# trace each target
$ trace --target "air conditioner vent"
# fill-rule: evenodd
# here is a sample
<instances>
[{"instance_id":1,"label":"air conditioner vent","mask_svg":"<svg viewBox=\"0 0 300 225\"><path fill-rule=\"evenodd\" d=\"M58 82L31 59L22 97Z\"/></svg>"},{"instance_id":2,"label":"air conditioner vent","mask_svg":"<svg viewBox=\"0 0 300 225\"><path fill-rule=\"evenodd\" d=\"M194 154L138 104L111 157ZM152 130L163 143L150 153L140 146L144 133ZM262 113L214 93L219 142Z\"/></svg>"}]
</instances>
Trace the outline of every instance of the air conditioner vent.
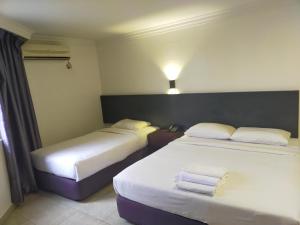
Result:
<instances>
[{"instance_id":1,"label":"air conditioner vent","mask_svg":"<svg viewBox=\"0 0 300 225\"><path fill-rule=\"evenodd\" d=\"M69 47L58 42L42 41L28 41L22 46L22 50L24 59L31 60L69 60L70 58L70 51Z\"/></svg>"}]
</instances>

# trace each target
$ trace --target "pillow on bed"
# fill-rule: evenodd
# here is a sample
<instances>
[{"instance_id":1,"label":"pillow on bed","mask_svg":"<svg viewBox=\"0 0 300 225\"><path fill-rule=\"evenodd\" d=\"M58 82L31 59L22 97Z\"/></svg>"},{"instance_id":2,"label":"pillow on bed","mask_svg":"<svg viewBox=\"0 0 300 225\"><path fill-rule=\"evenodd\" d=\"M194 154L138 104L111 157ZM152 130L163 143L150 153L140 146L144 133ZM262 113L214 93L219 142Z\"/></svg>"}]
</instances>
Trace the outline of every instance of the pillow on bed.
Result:
<instances>
[{"instance_id":1,"label":"pillow on bed","mask_svg":"<svg viewBox=\"0 0 300 225\"><path fill-rule=\"evenodd\" d=\"M235 128L229 125L222 124L216 123L201 123L197 124L188 129L185 133L185 135L192 137L206 138L213 139L230 139L235 130Z\"/></svg>"},{"instance_id":2,"label":"pillow on bed","mask_svg":"<svg viewBox=\"0 0 300 225\"><path fill-rule=\"evenodd\" d=\"M112 125L113 128L127 129L132 130L138 130L142 129L151 125L151 123L144 121L135 120L129 119L123 119Z\"/></svg>"},{"instance_id":3,"label":"pillow on bed","mask_svg":"<svg viewBox=\"0 0 300 225\"><path fill-rule=\"evenodd\" d=\"M231 138L234 141L252 143L262 144L275 145L281 145L285 146L288 145L291 134L290 132L283 130L279 129L263 128L243 127L239 128L238 128Z\"/></svg>"}]
</instances>

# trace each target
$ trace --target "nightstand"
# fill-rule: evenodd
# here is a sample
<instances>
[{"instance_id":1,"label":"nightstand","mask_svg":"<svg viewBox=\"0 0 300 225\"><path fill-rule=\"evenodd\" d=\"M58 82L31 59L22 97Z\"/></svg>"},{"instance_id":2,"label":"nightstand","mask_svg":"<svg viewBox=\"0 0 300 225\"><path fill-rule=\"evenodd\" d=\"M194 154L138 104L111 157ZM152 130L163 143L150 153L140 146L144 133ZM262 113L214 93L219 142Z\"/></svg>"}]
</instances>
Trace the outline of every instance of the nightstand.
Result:
<instances>
[{"instance_id":1,"label":"nightstand","mask_svg":"<svg viewBox=\"0 0 300 225\"><path fill-rule=\"evenodd\" d=\"M165 129L160 129L148 135L148 145L151 149L153 152L163 147L169 143L170 142L182 136L183 136L184 133L182 132L170 132L169 130Z\"/></svg>"}]
</instances>

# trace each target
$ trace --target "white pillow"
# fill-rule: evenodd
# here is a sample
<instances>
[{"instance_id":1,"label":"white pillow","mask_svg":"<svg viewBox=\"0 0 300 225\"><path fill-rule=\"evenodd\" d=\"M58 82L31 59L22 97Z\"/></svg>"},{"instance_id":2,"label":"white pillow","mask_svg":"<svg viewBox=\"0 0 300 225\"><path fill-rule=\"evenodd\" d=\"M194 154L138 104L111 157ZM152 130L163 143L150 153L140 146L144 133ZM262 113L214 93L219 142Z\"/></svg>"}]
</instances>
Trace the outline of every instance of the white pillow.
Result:
<instances>
[{"instance_id":1,"label":"white pillow","mask_svg":"<svg viewBox=\"0 0 300 225\"><path fill-rule=\"evenodd\" d=\"M290 132L284 130L278 129L264 128L244 127L240 127L242 128L238 128L231 138L234 141L252 143L262 144L275 145L282 145L284 146L288 145L291 134Z\"/></svg>"},{"instance_id":2,"label":"white pillow","mask_svg":"<svg viewBox=\"0 0 300 225\"><path fill-rule=\"evenodd\" d=\"M135 120L129 119L123 119L112 125L113 128L127 129L130 130L139 130L146 127L151 125L151 123L144 121Z\"/></svg>"},{"instance_id":3,"label":"white pillow","mask_svg":"<svg viewBox=\"0 0 300 225\"><path fill-rule=\"evenodd\" d=\"M185 133L185 135L193 137L205 138L214 139L230 139L235 130L235 128L229 125L222 124L216 123L201 123L197 124L188 129Z\"/></svg>"}]
</instances>

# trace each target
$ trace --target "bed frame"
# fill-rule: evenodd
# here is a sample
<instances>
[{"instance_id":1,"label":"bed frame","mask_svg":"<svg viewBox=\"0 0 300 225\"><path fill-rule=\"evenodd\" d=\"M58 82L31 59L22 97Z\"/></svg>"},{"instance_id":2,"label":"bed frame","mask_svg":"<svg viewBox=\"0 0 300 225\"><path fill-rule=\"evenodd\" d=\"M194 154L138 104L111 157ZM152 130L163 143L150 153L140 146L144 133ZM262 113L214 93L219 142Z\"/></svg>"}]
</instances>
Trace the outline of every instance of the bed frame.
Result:
<instances>
[{"instance_id":1,"label":"bed frame","mask_svg":"<svg viewBox=\"0 0 300 225\"><path fill-rule=\"evenodd\" d=\"M204 93L172 95L133 95L111 96L101 96L101 100L103 115L103 119L105 123L113 123L124 118L132 118L150 121L154 125L162 127L166 127L170 124L176 123L186 128L199 122L219 122L233 125L237 127L242 126L273 127L291 131L293 137L298 137L298 129L299 91L273 91L271 92L248 92L226 93ZM36 170L35 172L38 185L41 189L56 193L70 199L79 201L86 198L111 182L113 177L128 166L141 159L149 154L149 149L146 147L132 154L122 161L114 164L79 182L75 182L74 180L57 176L52 174ZM120 213L123 218L135 222L132 214ZM164 213L154 210L151 215L157 212L158 219ZM124 201L118 201L118 207L122 210ZM140 205L146 214L149 210L146 206ZM138 222L139 225L150 225L147 221L142 223ZM190 223L186 222L178 224L186 225ZM163 223L175 225L176 223ZM197 223L194 225L202 225L202 223ZM159 225L159 223L150 224L153 225ZM126 207L131 207L128 203ZM181 221L174 215L178 221ZM170 217L169 213L166 218Z\"/></svg>"},{"instance_id":2,"label":"bed frame","mask_svg":"<svg viewBox=\"0 0 300 225\"><path fill-rule=\"evenodd\" d=\"M84 199L88 197L102 188L111 183L114 176L130 165L139 160L147 156L150 152L148 147L145 147L131 154L127 158L108 167L107 167L93 175L78 182L72 179L61 177L56 175L40 171L35 169L35 175L37 182L39 188L49 192L53 192L57 194L65 197L72 200L79 201Z\"/></svg>"},{"instance_id":3,"label":"bed frame","mask_svg":"<svg viewBox=\"0 0 300 225\"><path fill-rule=\"evenodd\" d=\"M244 126L278 128L290 131L294 138L298 138L299 98L299 91L272 91L268 92L248 92L214 93L181 94L177 95L132 95L110 96L101 96L104 123L113 123L123 118L132 118L150 121L154 125L162 127L166 127L171 124L177 124L187 128L199 122L216 122L228 124L238 127ZM207 225L203 222L193 220L144 205L125 198L119 195L117 198L118 211L120 216L134 224L143 225Z\"/></svg>"},{"instance_id":4,"label":"bed frame","mask_svg":"<svg viewBox=\"0 0 300 225\"><path fill-rule=\"evenodd\" d=\"M130 222L137 225L207 225L207 224L194 220L190 219L174 214L154 208L150 207L123 197L121 195L117 195L117 201L118 211L120 216Z\"/></svg>"}]
</instances>

